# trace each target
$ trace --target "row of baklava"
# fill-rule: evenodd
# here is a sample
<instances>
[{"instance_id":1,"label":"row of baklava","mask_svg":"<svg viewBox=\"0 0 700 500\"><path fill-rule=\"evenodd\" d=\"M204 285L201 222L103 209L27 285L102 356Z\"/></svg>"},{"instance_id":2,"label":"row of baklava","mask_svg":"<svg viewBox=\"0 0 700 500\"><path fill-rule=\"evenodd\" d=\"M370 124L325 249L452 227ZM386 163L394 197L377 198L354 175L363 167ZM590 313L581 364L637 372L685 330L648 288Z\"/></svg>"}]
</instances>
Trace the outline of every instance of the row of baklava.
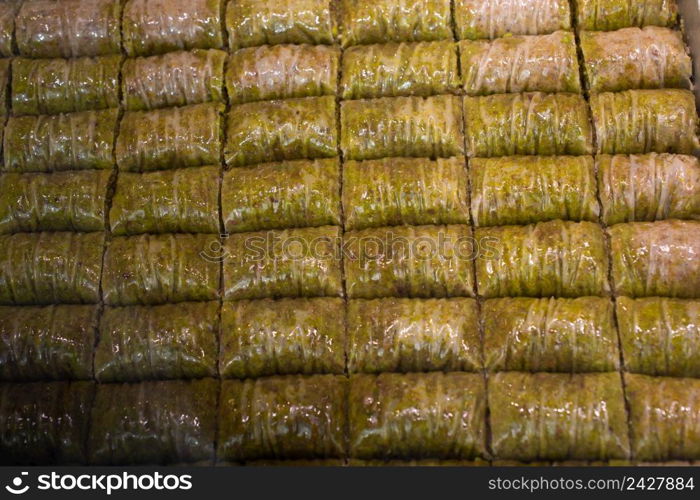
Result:
<instances>
[{"instance_id":1,"label":"row of baklava","mask_svg":"<svg viewBox=\"0 0 700 500\"><path fill-rule=\"evenodd\" d=\"M220 140L221 105L211 103L145 112L126 113L116 138L117 110L107 110L49 116L10 117L5 134L5 170L16 172L100 168L111 168L115 154L120 171L145 171L218 163L222 146L228 167L276 161L336 157L338 145L335 98L326 97L258 102L232 107L227 117L225 147ZM347 101L340 103L340 147L346 160L364 160L391 157L453 157L466 154L477 157L524 155L585 155L594 152L593 135L587 102L579 95L562 93L554 94L526 93L464 98L464 106L456 96L408 97ZM605 154L663 152L692 154L699 145L697 136L698 118L693 94L686 90L664 89L595 94L590 101L597 141L595 152ZM463 111L465 126L462 133Z\"/></svg>"},{"instance_id":2,"label":"row of baklava","mask_svg":"<svg viewBox=\"0 0 700 500\"><path fill-rule=\"evenodd\" d=\"M699 380L643 376L613 373L591 374L563 374L502 372L489 377L487 384L481 374L445 373L354 375L349 378L331 375L273 377L241 381L167 381L132 384L94 384L90 382L23 384L0 384L0 459L5 463L161 464L166 463L212 464L215 456L220 464L263 459L322 459L347 457L370 460L411 459L583 460L601 461L630 459L641 461L689 460L700 458L700 384ZM629 423L624 407L629 404Z\"/></svg>"},{"instance_id":3,"label":"row of baklava","mask_svg":"<svg viewBox=\"0 0 700 500\"><path fill-rule=\"evenodd\" d=\"M352 299L346 305L341 298L269 299L224 302L220 317L217 302L190 302L152 306L107 307L98 318L98 306L84 305L0 307L0 381L87 380L110 382L211 377L254 378L271 375L345 373L359 373L446 371L509 371L583 373L621 370L650 375L700 378L699 300L619 297L614 305L610 299L594 297L569 298L519 298L486 299L479 308L471 298L429 299Z\"/></svg>"},{"instance_id":4,"label":"row of baklava","mask_svg":"<svg viewBox=\"0 0 700 500\"><path fill-rule=\"evenodd\" d=\"M606 251L604 231L596 223L553 221L531 225L477 228L473 237L467 225L427 226L402 226L346 232L343 237L337 226L232 234L220 244L218 235L169 234L116 237L108 243L103 265L103 233L22 233L0 236L0 304L96 303L101 293L106 305L152 305L169 302L212 300L219 298L220 261L223 261L223 296L226 300L292 297L347 296L351 298L412 297L473 297L475 281L480 295L487 298L515 296L548 297L608 296L610 292L607 275L610 261L614 295L696 298L700 289L700 263L697 258L699 222L675 220L618 224L606 230L611 242L611 260Z\"/></svg>"},{"instance_id":5,"label":"row of baklava","mask_svg":"<svg viewBox=\"0 0 700 500\"><path fill-rule=\"evenodd\" d=\"M343 162L342 178L338 159L300 160L260 165L254 169L238 168L224 172L221 187L221 215L226 233L343 224L346 230L405 225L469 224L471 212L475 227L543 222L551 219L598 222L599 215L606 224L672 219L700 219L700 166L696 157L683 155L651 154L647 155L600 155L594 160L589 156L541 157L533 156L471 159L468 174L463 158L438 159L406 158ZM101 231L109 227L114 235L173 232L216 233L219 229L219 171L215 165L144 173L120 172L108 215L106 208L111 171L93 170L46 173L7 173L0 176L0 233L39 231Z\"/></svg>"},{"instance_id":6,"label":"row of baklava","mask_svg":"<svg viewBox=\"0 0 700 500\"><path fill-rule=\"evenodd\" d=\"M25 0L4 2L0 12L0 52L5 56L13 55L13 32L16 39L16 53L28 57L74 57L103 55L119 52L121 44L129 56L202 48L224 48L226 34L231 49L271 44L332 44L340 40L343 46L377 43L455 39L497 38L508 34L525 35L545 34L572 28L569 0L455 0L453 10L451 0L263 0L158 0L127 0L122 8L118 0ZM577 27L586 30L614 30L627 27L654 25L671 28L678 23L676 1L646 0L642 2L586 0L576 2Z\"/></svg>"}]
</instances>

